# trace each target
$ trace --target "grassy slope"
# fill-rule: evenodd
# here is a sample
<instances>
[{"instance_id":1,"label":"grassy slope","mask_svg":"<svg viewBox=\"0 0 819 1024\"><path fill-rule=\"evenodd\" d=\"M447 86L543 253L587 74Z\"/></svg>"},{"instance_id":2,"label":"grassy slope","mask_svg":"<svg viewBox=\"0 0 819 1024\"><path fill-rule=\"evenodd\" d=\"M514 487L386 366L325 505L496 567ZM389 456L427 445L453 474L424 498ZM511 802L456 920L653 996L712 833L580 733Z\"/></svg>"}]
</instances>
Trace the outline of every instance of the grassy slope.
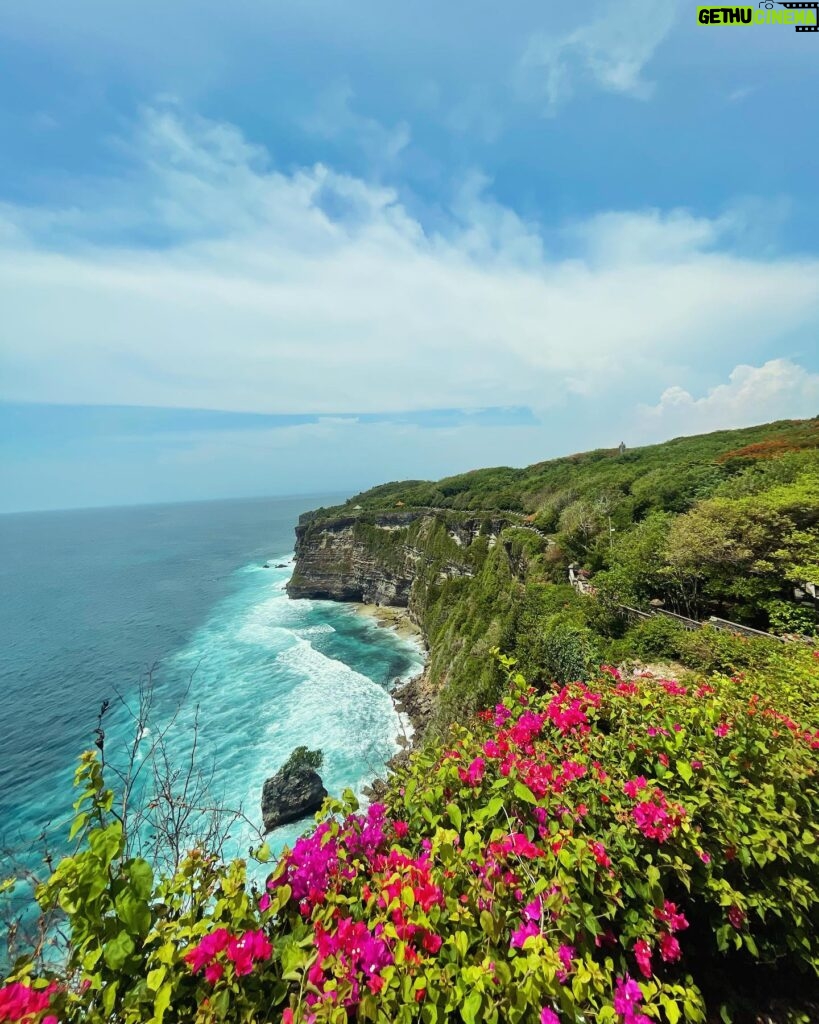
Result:
<instances>
[{"instance_id":1,"label":"grassy slope","mask_svg":"<svg viewBox=\"0 0 819 1024\"><path fill-rule=\"evenodd\" d=\"M715 496L726 495L732 500L802 478L819 470L819 419L805 421L785 421L743 429L683 438L624 452L601 450L545 461L519 470L505 467L473 471L436 482L410 481L387 483L358 495L342 506L317 512L316 526L323 516L354 513L363 523L375 513L402 507L433 507L445 510L434 523L391 534L370 530L379 549L410 540L426 552L413 600L430 644L429 678L441 690L438 728L493 700L502 684L502 675L488 652L495 646L518 659L523 671L579 674L584 659L635 655L676 657L702 668L742 663L729 639L702 640L663 634L654 626L632 634L597 602L581 598L565 585L567 563L576 559L597 572L608 570L650 517L665 513L666 525ZM482 535L468 548L459 550L448 534L465 512L487 512L494 510L514 511L542 533L507 527L495 542ZM767 624L751 595L740 595L731 603L712 602L707 611L729 612L757 625ZM440 571L447 558L469 563L474 577L443 581ZM651 564L659 556L648 549L644 559ZM813 503L819 509L819 489Z\"/></svg>"}]
</instances>

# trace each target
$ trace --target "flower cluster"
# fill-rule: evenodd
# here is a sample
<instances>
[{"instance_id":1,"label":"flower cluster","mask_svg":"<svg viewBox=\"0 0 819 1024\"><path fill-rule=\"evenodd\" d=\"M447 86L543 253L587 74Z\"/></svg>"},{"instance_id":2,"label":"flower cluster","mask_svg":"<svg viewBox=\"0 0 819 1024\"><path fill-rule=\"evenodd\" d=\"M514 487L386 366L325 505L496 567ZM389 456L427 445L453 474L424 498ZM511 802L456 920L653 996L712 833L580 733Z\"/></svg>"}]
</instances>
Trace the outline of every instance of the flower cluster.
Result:
<instances>
[{"instance_id":1,"label":"flower cluster","mask_svg":"<svg viewBox=\"0 0 819 1024\"><path fill-rule=\"evenodd\" d=\"M685 811L681 806L671 804L662 790L658 787L653 789L651 798L640 801L632 810L632 816L640 832L648 838L655 839L661 843L669 839L680 825L685 817Z\"/></svg>"},{"instance_id":2,"label":"flower cluster","mask_svg":"<svg viewBox=\"0 0 819 1024\"><path fill-rule=\"evenodd\" d=\"M224 975L226 961L232 964L236 976L244 976L252 973L255 963L269 960L273 951L272 945L262 930L249 931L238 935L232 935L226 928L219 928L205 935L200 942L185 954L184 958L194 973L204 972L205 979L214 986Z\"/></svg>"},{"instance_id":3,"label":"flower cluster","mask_svg":"<svg viewBox=\"0 0 819 1024\"><path fill-rule=\"evenodd\" d=\"M44 1012L48 1010L51 1000L57 989L56 983L51 983L45 987L36 989L20 982L13 982L0 988L0 1022L14 1022L14 1024L32 1024L36 1020L42 1024L58 1024L58 1018L52 1014L41 1017Z\"/></svg>"},{"instance_id":4,"label":"flower cluster","mask_svg":"<svg viewBox=\"0 0 819 1024\"><path fill-rule=\"evenodd\" d=\"M623 1024L652 1024L651 1020L642 1012L643 1000L643 994L637 982L628 975L617 979L613 1002L614 1008Z\"/></svg>"},{"instance_id":5,"label":"flower cluster","mask_svg":"<svg viewBox=\"0 0 819 1024\"><path fill-rule=\"evenodd\" d=\"M342 1002L347 1008L356 1006L361 997L360 980L364 981L371 992L378 993L383 983L380 972L394 960L388 944L383 937L384 925L378 925L372 933L365 923L345 917L335 920L333 930L327 930L318 922L315 928L315 939L318 956L307 974L308 981L315 990L306 995L306 1004L311 1007L322 1001L334 1002L339 999L338 980L347 981L348 988Z\"/></svg>"}]
</instances>

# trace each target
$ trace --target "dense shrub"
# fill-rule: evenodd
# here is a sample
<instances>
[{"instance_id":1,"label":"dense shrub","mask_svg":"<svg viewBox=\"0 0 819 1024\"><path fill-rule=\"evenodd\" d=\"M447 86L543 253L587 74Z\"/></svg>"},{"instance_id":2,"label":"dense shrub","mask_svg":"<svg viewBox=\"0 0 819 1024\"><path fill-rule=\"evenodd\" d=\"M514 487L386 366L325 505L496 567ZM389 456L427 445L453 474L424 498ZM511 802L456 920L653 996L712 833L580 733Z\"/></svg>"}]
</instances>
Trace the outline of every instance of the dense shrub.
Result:
<instances>
[{"instance_id":1,"label":"dense shrub","mask_svg":"<svg viewBox=\"0 0 819 1024\"><path fill-rule=\"evenodd\" d=\"M297 771L307 769L317 771L322 767L324 759L323 751L319 750L311 751L305 746L297 746L291 753L287 761L280 770L284 772Z\"/></svg>"},{"instance_id":2,"label":"dense shrub","mask_svg":"<svg viewBox=\"0 0 819 1024\"><path fill-rule=\"evenodd\" d=\"M807 654L770 659L765 675L719 676L687 685L648 676L624 681L615 670L538 695L514 675L503 703L450 732L446 744L420 751L393 779L386 802L359 813L351 794L326 806L326 818L278 862L261 892L248 884L242 860L223 867L204 851L192 850L175 878L157 880L146 861L122 858L122 835L95 754L85 754L78 772L78 852L60 863L38 895L42 907L62 912L70 935L64 972L33 981L31 964L21 962L0 997L4 1019L60 1022L228 1022L235 1024L368 1021L391 1022L588 1022L632 1024L705 1020L709 974L723 972L722 997L727 999L732 968L752 964L774 966L781 975L816 977L819 961L819 849L814 824L819 813L819 662Z\"/></svg>"},{"instance_id":3,"label":"dense shrub","mask_svg":"<svg viewBox=\"0 0 819 1024\"><path fill-rule=\"evenodd\" d=\"M552 616L544 630L542 649L543 665L545 674L561 684L574 680L585 679L597 650L596 640L591 630L579 623L569 615L563 614Z\"/></svg>"}]
</instances>

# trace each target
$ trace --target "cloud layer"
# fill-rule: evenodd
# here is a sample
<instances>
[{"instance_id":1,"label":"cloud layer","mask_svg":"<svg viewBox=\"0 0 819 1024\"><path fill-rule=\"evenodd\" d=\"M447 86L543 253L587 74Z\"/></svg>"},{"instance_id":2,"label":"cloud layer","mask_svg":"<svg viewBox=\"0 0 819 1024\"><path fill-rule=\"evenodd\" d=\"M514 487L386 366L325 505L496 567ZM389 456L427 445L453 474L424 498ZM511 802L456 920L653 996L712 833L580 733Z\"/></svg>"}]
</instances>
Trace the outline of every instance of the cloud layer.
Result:
<instances>
[{"instance_id":1,"label":"cloud layer","mask_svg":"<svg viewBox=\"0 0 819 1024\"><path fill-rule=\"evenodd\" d=\"M393 190L316 165L284 172L231 125L185 115L172 104L146 109L130 137L118 144L129 155L131 174L95 185L94 193L71 208L3 208L0 255L2 395L6 400L170 406L284 413L334 413L501 406L555 407L572 395L603 395L644 381L643 394L657 393L675 371L720 352L729 367L786 342L796 348L815 332L819 315L819 259L762 259L742 255L730 215L708 220L682 210L606 212L569 225L532 224L493 199L485 181L476 176L461 182L449 210L437 217L434 228L410 213Z\"/></svg>"},{"instance_id":2,"label":"cloud layer","mask_svg":"<svg viewBox=\"0 0 819 1024\"><path fill-rule=\"evenodd\" d=\"M773 359L761 366L739 365L731 372L728 382L709 389L702 397L696 398L684 388L676 386L666 389L656 405L641 410L641 426L648 436L659 439L681 434L704 433L715 430L741 427L780 419L809 418L819 415L819 374L810 372L788 359Z\"/></svg>"}]
</instances>

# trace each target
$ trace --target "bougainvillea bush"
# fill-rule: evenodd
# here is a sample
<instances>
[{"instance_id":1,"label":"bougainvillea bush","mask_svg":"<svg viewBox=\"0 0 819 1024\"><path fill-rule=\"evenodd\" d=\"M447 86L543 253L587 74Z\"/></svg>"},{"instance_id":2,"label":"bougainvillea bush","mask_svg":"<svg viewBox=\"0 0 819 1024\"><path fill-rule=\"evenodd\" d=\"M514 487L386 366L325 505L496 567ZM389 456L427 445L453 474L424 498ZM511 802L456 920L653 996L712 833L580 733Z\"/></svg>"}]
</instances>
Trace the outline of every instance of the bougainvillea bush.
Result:
<instances>
[{"instance_id":1,"label":"bougainvillea bush","mask_svg":"<svg viewBox=\"0 0 819 1024\"><path fill-rule=\"evenodd\" d=\"M648 675L626 678L607 667L589 681L535 693L513 670L504 702L451 731L444 745L419 751L392 779L386 801L361 811L352 799L329 803L316 828L282 856L261 889L247 882L244 861L225 865L194 849L175 878L155 879L148 863L121 859L122 837L97 761L89 753L79 768L78 853L62 862L37 896L45 909L60 907L70 932L66 964L57 977L35 977L30 963L21 963L0 993L0 1022L236 1022L240 1024L367 1021L645 1024L704 1021L720 1010L730 1020L730 990L712 981L758 967L779 978L816 979L819 968L819 661L808 652L773 660L764 675L669 680Z\"/></svg>"}]
</instances>

